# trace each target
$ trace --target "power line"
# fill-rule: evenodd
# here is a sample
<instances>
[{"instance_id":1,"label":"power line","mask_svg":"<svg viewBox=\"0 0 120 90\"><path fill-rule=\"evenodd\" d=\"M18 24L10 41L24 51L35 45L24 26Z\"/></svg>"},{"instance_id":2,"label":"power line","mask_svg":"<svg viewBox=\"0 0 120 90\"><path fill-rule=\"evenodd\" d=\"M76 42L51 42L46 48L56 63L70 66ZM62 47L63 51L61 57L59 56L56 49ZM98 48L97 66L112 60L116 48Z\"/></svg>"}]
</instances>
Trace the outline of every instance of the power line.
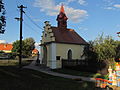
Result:
<instances>
[{"instance_id":1,"label":"power line","mask_svg":"<svg viewBox=\"0 0 120 90\"><path fill-rule=\"evenodd\" d=\"M36 26L40 29L45 30L42 28L33 21L25 12L25 16Z\"/></svg>"},{"instance_id":2,"label":"power line","mask_svg":"<svg viewBox=\"0 0 120 90\"><path fill-rule=\"evenodd\" d=\"M32 27L30 27L32 26L24 22L25 25L30 29L38 34L39 33L41 32L35 31L36 30Z\"/></svg>"},{"instance_id":3,"label":"power line","mask_svg":"<svg viewBox=\"0 0 120 90\"><path fill-rule=\"evenodd\" d=\"M23 4L18 0L16 0L17 7L18 6Z\"/></svg>"}]
</instances>

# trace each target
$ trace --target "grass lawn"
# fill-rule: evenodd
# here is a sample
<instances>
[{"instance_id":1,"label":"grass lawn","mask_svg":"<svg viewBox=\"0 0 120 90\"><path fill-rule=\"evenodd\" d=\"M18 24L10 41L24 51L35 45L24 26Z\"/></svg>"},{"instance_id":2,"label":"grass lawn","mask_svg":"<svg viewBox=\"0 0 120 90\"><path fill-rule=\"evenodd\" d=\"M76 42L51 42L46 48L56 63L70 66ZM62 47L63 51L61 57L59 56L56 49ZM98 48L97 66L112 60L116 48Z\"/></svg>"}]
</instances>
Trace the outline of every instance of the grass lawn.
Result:
<instances>
[{"instance_id":1,"label":"grass lawn","mask_svg":"<svg viewBox=\"0 0 120 90\"><path fill-rule=\"evenodd\" d=\"M85 72L78 71L76 70L64 69L56 69L54 70L51 71L62 73L65 74L75 75L78 76L91 77L96 77L98 73Z\"/></svg>"},{"instance_id":2,"label":"grass lawn","mask_svg":"<svg viewBox=\"0 0 120 90\"><path fill-rule=\"evenodd\" d=\"M7 59L3 60L0 60L0 66L14 66L19 64L19 60ZM28 58L22 58L22 65L24 66L29 64L33 61L31 57L30 59Z\"/></svg>"},{"instance_id":3,"label":"grass lawn","mask_svg":"<svg viewBox=\"0 0 120 90\"><path fill-rule=\"evenodd\" d=\"M62 77L57 77L45 74L37 71L26 69L18 69L16 65L9 65L5 66L7 65L2 66L4 65L0 66L0 90L95 90L95 84L91 82L87 82L83 81L84 82L78 82L70 79L60 78Z\"/></svg>"}]
</instances>

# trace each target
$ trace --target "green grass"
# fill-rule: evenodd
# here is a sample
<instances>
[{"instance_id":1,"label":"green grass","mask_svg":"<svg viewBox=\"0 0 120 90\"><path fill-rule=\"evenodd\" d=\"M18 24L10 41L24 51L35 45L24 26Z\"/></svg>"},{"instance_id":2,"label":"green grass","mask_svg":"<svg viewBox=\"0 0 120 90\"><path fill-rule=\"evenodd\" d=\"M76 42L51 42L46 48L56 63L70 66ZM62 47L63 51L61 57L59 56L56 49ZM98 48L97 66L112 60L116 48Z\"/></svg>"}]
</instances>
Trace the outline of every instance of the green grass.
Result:
<instances>
[{"instance_id":1,"label":"green grass","mask_svg":"<svg viewBox=\"0 0 120 90\"><path fill-rule=\"evenodd\" d=\"M37 71L26 69L18 69L16 65L8 66L4 65L6 66L1 65L3 66L0 66L0 90L95 90L95 86L94 86L95 84L91 82L84 82L86 81L80 82L80 83L74 80L62 78L61 77L57 77L42 73Z\"/></svg>"},{"instance_id":2,"label":"green grass","mask_svg":"<svg viewBox=\"0 0 120 90\"><path fill-rule=\"evenodd\" d=\"M15 60L9 59L7 60L0 60L0 66L14 66L19 64L19 60ZM34 60L29 60L28 58L26 59L22 59L22 65L24 66L29 64Z\"/></svg>"},{"instance_id":3,"label":"green grass","mask_svg":"<svg viewBox=\"0 0 120 90\"><path fill-rule=\"evenodd\" d=\"M79 76L92 77L96 77L97 75L97 73L85 72L78 71L74 70L66 69L55 69L51 71L62 73L65 74L67 74Z\"/></svg>"}]
</instances>

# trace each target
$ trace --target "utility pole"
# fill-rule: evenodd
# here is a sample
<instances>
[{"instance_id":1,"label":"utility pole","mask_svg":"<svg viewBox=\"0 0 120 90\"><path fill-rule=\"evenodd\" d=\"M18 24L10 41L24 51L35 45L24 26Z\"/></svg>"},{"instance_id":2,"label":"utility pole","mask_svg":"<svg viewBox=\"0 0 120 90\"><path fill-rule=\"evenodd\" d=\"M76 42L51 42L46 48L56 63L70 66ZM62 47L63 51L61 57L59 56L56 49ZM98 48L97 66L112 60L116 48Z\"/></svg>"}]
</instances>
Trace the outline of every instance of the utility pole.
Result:
<instances>
[{"instance_id":1,"label":"utility pole","mask_svg":"<svg viewBox=\"0 0 120 90\"><path fill-rule=\"evenodd\" d=\"M22 60L22 27L23 17L23 13L25 13L23 10L23 8L27 8L25 7L22 5L17 7L20 8L20 18L14 18L20 21L20 45L19 58L19 68L23 67L22 66L22 62L21 64Z\"/></svg>"}]
</instances>

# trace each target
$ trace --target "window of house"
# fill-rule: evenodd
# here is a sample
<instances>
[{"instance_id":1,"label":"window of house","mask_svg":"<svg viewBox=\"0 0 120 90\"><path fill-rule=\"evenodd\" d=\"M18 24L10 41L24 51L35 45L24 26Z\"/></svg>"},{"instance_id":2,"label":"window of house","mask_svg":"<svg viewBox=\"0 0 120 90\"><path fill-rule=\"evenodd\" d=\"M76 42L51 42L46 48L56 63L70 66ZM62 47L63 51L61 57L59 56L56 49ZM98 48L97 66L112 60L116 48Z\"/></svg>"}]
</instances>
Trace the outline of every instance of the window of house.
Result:
<instances>
[{"instance_id":1,"label":"window of house","mask_svg":"<svg viewBox=\"0 0 120 90\"><path fill-rule=\"evenodd\" d=\"M56 60L60 60L60 56L56 56Z\"/></svg>"}]
</instances>

